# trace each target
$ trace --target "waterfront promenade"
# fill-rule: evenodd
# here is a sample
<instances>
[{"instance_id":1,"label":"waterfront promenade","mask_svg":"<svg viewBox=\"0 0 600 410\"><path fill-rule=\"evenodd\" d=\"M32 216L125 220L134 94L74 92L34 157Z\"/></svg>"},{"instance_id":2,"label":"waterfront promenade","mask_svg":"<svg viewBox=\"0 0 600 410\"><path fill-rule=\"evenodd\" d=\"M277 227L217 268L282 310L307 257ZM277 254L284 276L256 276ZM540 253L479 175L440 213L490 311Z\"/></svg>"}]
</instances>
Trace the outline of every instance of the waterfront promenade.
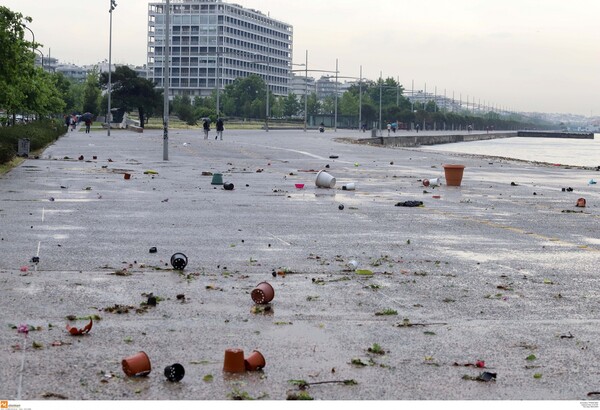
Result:
<instances>
[{"instance_id":1,"label":"waterfront promenade","mask_svg":"<svg viewBox=\"0 0 600 410\"><path fill-rule=\"evenodd\" d=\"M597 171L407 148L386 148L355 143L362 132L225 131L224 141L204 140L200 131L170 131L168 161L163 161L163 131L112 130L109 138L102 132L67 134L34 159L30 159L0 178L0 347L0 400L225 400L237 397L279 401L301 393L291 379L314 383L305 393L319 400L596 400L600 385L596 361L600 353L598 274L600 192L587 181L598 176ZM223 373L223 355L226 348L258 349L267 359L263 372ZM455 163L466 165L461 187L424 187L421 180L444 176L442 164ZM121 370L121 359L144 350L153 364L149 377L129 378ZM256 309L249 293L262 281L271 283L276 293L268 311ZM175 362L184 365L186 375L180 383L167 383L162 370ZM325 170L337 179L334 189L315 188L317 170ZM88 315L96 318L88 335L70 336L65 325L85 327ZM183 252L189 260L184 271L173 271L169 260L175 252ZM234 190L212 184L211 173L221 173ZM408 201L423 201L422 207L395 206ZM157 306L146 306L150 293L158 298ZM340 189L348 182L357 183L354 192ZM27 336L16 329L21 324L31 325ZM586 198L586 208L574 207L580 197ZM496 376L489 381L481 381L483 371ZM358 272L348 265L356 260Z\"/></svg>"}]
</instances>

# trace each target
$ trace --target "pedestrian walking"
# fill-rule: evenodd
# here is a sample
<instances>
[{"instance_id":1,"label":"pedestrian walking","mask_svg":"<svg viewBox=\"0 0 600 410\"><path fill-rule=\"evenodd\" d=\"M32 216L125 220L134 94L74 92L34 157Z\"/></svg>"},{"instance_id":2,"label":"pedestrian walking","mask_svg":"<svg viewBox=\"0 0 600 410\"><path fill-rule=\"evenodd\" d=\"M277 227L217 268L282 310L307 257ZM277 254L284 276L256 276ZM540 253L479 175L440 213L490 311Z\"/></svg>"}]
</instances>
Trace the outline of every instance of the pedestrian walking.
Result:
<instances>
[{"instance_id":1,"label":"pedestrian walking","mask_svg":"<svg viewBox=\"0 0 600 410\"><path fill-rule=\"evenodd\" d=\"M216 128L217 134L215 137L216 140L218 138L216 137L221 137L218 139L223 140L224 123L223 122L222 118L218 118L216 124Z\"/></svg>"},{"instance_id":2,"label":"pedestrian walking","mask_svg":"<svg viewBox=\"0 0 600 410\"><path fill-rule=\"evenodd\" d=\"M204 139L208 139L208 137L210 129L210 122L209 118L204 118L203 124L204 138Z\"/></svg>"},{"instance_id":3,"label":"pedestrian walking","mask_svg":"<svg viewBox=\"0 0 600 410\"><path fill-rule=\"evenodd\" d=\"M88 117L86 117L84 121L85 121L85 132L89 134L90 133L91 123L92 122L90 118Z\"/></svg>"},{"instance_id":4,"label":"pedestrian walking","mask_svg":"<svg viewBox=\"0 0 600 410\"><path fill-rule=\"evenodd\" d=\"M390 136L390 132L392 127L390 123L387 123L387 135Z\"/></svg>"},{"instance_id":5,"label":"pedestrian walking","mask_svg":"<svg viewBox=\"0 0 600 410\"><path fill-rule=\"evenodd\" d=\"M66 115L65 118L65 123L67 131L67 133L70 129L71 121L71 117L68 115Z\"/></svg>"}]
</instances>

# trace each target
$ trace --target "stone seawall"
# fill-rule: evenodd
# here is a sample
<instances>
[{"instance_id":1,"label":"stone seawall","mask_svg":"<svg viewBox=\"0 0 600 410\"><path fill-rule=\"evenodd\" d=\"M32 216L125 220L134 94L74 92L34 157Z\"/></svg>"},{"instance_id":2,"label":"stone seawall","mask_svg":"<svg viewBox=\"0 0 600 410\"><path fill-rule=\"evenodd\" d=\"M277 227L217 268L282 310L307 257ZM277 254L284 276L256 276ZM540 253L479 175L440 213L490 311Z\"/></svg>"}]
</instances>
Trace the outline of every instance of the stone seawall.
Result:
<instances>
[{"instance_id":1,"label":"stone seawall","mask_svg":"<svg viewBox=\"0 0 600 410\"><path fill-rule=\"evenodd\" d=\"M542 131L519 131L517 136L522 137L528 137L551 138L560 138L583 139L594 139L594 133L582 132L564 132Z\"/></svg>"},{"instance_id":2,"label":"stone seawall","mask_svg":"<svg viewBox=\"0 0 600 410\"><path fill-rule=\"evenodd\" d=\"M518 132L495 132L479 134L474 133L468 134L443 134L437 135L433 134L420 134L396 136L390 136L360 139L358 141L365 144L400 147L415 147L425 145L433 145L460 142L464 142L502 138L516 137Z\"/></svg>"}]
</instances>

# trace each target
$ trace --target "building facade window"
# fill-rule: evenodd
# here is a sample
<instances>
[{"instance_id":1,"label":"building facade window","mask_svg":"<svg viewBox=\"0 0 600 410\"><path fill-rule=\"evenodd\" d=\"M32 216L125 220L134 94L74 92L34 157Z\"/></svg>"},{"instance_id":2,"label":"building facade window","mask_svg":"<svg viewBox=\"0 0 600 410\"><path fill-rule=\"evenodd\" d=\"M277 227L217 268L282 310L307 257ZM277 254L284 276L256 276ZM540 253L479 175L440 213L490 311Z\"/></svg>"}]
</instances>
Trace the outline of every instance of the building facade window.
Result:
<instances>
[{"instance_id":1,"label":"building facade window","mask_svg":"<svg viewBox=\"0 0 600 410\"><path fill-rule=\"evenodd\" d=\"M221 0L181 0L175 4L171 4L170 23L171 35L170 40L170 84L173 88L173 95L186 95L209 96L218 86L220 90L238 78L256 74L263 78L275 95L287 95L290 90L290 85L293 48L293 29L291 25L271 18L258 11L247 9L235 4L226 3ZM150 79L162 86L164 54L165 34L165 2L151 2L148 7L148 54L147 59Z\"/></svg>"}]
</instances>

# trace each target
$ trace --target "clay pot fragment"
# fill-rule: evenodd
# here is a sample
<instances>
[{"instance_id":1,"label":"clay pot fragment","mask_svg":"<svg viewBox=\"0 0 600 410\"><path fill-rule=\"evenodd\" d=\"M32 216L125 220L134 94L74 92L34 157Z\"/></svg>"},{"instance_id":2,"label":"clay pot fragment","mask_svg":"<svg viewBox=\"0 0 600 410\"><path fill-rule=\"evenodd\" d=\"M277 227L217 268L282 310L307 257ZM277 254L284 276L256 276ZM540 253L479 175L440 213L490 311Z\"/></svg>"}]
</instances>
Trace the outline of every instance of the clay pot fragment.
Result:
<instances>
[{"instance_id":1,"label":"clay pot fragment","mask_svg":"<svg viewBox=\"0 0 600 410\"><path fill-rule=\"evenodd\" d=\"M93 322L91 318L90 317L90 322L84 327L80 329L73 327L68 324L67 324L66 328L68 332L72 335L82 335L88 333L89 333L92 328Z\"/></svg>"}]
</instances>

